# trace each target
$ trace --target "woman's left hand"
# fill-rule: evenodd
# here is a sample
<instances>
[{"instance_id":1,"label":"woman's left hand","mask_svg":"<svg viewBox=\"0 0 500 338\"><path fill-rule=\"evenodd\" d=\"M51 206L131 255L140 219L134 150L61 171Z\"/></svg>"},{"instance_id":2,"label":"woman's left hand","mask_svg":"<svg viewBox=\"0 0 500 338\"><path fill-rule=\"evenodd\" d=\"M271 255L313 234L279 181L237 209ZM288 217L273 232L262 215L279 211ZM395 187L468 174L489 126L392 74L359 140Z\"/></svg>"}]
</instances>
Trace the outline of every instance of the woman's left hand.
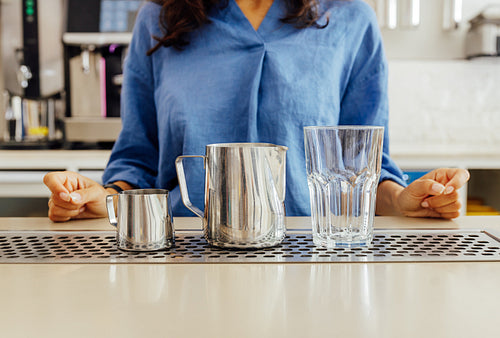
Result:
<instances>
[{"instance_id":1,"label":"woman's left hand","mask_svg":"<svg viewBox=\"0 0 500 338\"><path fill-rule=\"evenodd\" d=\"M464 169L450 168L441 168L432 171L411 183L411 184L400 192L396 199L399 210L403 215L413 217L436 217L449 219L458 217L461 206L457 190L463 186L469 179L470 175L468 171Z\"/></svg>"}]
</instances>

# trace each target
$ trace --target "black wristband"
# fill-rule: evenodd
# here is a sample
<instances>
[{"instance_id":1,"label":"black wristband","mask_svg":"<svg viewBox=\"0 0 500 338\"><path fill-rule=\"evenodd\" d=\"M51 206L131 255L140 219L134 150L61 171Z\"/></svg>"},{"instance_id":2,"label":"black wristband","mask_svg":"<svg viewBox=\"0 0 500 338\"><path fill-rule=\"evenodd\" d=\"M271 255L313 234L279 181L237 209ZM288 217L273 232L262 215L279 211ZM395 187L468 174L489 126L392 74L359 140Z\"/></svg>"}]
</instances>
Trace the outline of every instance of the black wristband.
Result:
<instances>
[{"instance_id":1,"label":"black wristband","mask_svg":"<svg viewBox=\"0 0 500 338\"><path fill-rule=\"evenodd\" d=\"M122 192L125 189L123 189L119 186L113 183L110 183L103 186L106 190L106 188L110 188L114 189L118 193Z\"/></svg>"}]
</instances>

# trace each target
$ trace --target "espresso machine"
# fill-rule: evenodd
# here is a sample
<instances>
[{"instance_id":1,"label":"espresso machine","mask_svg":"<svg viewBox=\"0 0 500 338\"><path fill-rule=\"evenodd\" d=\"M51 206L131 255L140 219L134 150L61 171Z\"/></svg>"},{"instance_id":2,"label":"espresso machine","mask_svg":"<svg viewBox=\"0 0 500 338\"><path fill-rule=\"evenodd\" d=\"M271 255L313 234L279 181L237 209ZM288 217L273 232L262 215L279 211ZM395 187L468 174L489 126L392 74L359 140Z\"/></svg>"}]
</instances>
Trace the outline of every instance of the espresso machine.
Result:
<instances>
[{"instance_id":1,"label":"espresso machine","mask_svg":"<svg viewBox=\"0 0 500 338\"><path fill-rule=\"evenodd\" d=\"M0 46L3 75L0 79L5 90L1 91L0 121L1 127L0 148L53 148L63 146L64 93L63 70L63 51L61 41L63 22L64 0L13 0L0 2L1 45Z\"/></svg>"},{"instance_id":2,"label":"espresso machine","mask_svg":"<svg viewBox=\"0 0 500 338\"><path fill-rule=\"evenodd\" d=\"M122 66L131 37L136 14L142 1L138 0L67 0L67 24L62 38L64 50L64 57L66 104L65 128L67 145L73 148L94 146L108 148L115 141L121 129L120 108L120 99L122 79Z\"/></svg>"}]
</instances>

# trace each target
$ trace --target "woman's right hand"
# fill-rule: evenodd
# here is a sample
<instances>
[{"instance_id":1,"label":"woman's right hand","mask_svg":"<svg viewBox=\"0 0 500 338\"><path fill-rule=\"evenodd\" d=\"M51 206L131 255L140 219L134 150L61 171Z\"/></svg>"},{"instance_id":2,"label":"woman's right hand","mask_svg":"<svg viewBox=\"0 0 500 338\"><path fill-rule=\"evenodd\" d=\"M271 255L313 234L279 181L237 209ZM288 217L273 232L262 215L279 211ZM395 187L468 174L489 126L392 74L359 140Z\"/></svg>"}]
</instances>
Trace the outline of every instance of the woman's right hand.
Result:
<instances>
[{"instance_id":1,"label":"woman's right hand","mask_svg":"<svg viewBox=\"0 0 500 338\"><path fill-rule=\"evenodd\" d=\"M108 193L104 187L98 183L86 177L74 172L68 171L62 172L50 172L45 175L43 181L52 193L48 203L49 209L48 215L51 220L57 222L67 221L71 219L92 218L107 217L106 202L106 196Z\"/></svg>"}]
</instances>

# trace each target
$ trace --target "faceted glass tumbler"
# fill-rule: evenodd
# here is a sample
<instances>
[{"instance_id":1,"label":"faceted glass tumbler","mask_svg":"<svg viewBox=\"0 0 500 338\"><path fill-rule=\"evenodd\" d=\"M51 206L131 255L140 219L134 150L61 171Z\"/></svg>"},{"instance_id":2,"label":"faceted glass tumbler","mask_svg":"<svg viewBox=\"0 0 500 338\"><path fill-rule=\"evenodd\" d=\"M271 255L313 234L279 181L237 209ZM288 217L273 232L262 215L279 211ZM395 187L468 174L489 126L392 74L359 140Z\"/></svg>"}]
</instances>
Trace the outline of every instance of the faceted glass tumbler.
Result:
<instances>
[{"instance_id":1,"label":"faceted glass tumbler","mask_svg":"<svg viewBox=\"0 0 500 338\"><path fill-rule=\"evenodd\" d=\"M310 193L311 213L313 240L315 245L325 247L349 247L370 245L373 237L373 222L375 211L376 192L380 176L383 146L384 127L374 126L311 126L304 128L304 134L306 165L308 185Z\"/></svg>"}]
</instances>

